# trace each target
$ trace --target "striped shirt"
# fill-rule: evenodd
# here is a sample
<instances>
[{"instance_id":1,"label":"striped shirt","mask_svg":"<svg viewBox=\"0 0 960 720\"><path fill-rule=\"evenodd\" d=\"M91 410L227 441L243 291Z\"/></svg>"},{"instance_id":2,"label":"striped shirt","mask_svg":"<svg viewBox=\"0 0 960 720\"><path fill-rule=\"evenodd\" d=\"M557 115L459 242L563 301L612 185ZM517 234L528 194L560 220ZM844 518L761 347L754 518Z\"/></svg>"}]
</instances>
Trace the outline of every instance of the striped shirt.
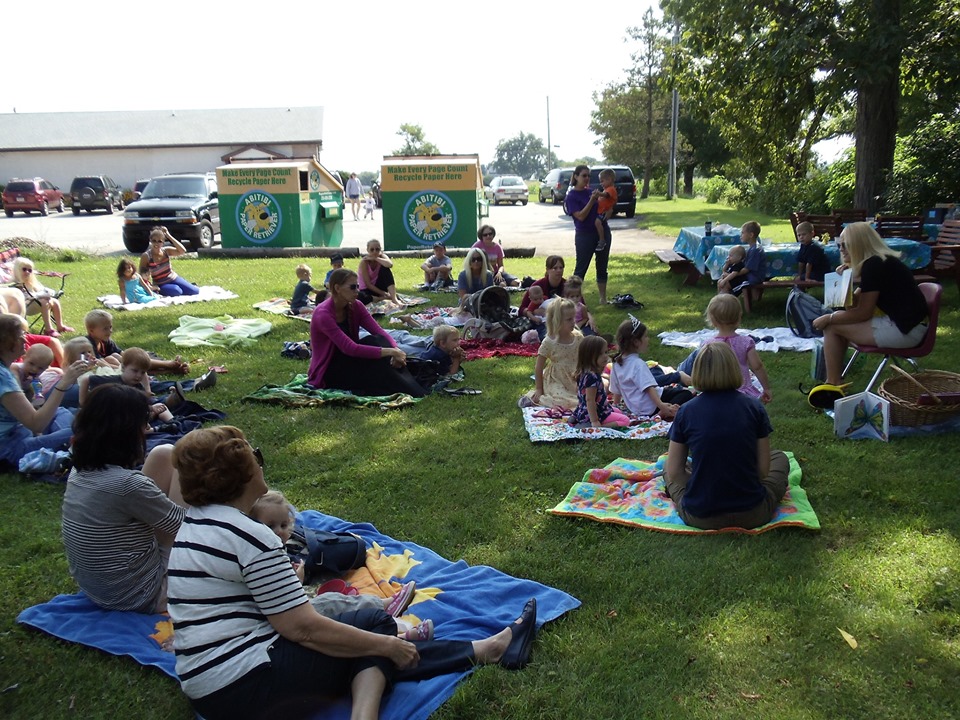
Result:
<instances>
[{"instance_id":1,"label":"striped shirt","mask_svg":"<svg viewBox=\"0 0 960 720\"><path fill-rule=\"evenodd\" d=\"M170 281L176 278L176 274L172 270L170 260L165 251L162 251L163 259L159 262L154 262L152 252L149 256L148 268L152 281L155 285L160 285Z\"/></svg>"},{"instance_id":2,"label":"striped shirt","mask_svg":"<svg viewBox=\"0 0 960 720\"><path fill-rule=\"evenodd\" d=\"M237 509L220 504L189 509L171 553L168 574L168 608L175 630L176 667L184 693L194 699L202 698L228 685L269 661L268 650L279 635L266 617L294 609L308 600L278 537L266 526L249 518Z\"/></svg>"},{"instance_id":3,"label":"striped shirt","mask_svg":"<svg viewBox=\"0 0 960 720\"><path fill-rule=\"evenodd\" d=\"M154 610L164 579L164 564L154 530L175 534L184 516L184 509L171 501L150 478L137 471L109 465L104 470L84 471L72 470L69 476L62 506L62 535L70 572L82 590L99 606L113 610L150 612Z\"/></svg>"}]
</instances>

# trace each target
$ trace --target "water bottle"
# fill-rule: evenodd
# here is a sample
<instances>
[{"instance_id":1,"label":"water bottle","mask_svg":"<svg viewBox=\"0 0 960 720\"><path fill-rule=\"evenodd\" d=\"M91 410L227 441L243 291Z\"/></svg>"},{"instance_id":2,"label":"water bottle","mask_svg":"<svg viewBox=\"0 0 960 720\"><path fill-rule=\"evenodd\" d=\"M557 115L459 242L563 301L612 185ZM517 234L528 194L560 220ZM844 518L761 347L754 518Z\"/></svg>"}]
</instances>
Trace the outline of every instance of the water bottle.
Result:
<instances>
[{"instance_id":1,"label":"water bottle","mask_svg":"<svg viewBox=\"0 0 960 720\"><path fill-rule=\"evenodd\" d=\"M705 236L710 237L712 234L712 221L707 220L704 224L705 234Z\"/></svg>"},{"instance_id":2,"label":"water bottle","mask_svg":"<svg viewBox=\"0 0 960 720\"><path fill-rule=\"evenodd\" d=\"M42 384L38 379L34 379L31 383L33 391L32 405L35 407L41 407L45 400L42 390Z\"/></svg>"}]
</instances>

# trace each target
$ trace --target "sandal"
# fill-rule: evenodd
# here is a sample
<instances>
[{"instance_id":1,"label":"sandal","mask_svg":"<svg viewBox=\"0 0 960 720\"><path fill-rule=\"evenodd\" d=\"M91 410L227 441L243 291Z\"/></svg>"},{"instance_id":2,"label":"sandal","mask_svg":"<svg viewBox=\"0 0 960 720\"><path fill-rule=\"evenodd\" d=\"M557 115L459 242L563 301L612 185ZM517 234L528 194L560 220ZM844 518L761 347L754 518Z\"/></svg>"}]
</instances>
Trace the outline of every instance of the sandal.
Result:
<instances>
[{"instance_id":1,"label":"sandal","mask_svg":"<svg viewBox=\"0 0 960 720\"><path fill-rule=\"evenodd\" d=\"M394 595L391 601L385 609L385 612L392 617L400 617L405 612L412 602L416 591L416 585L415 581L409 581L401 587L399 591Z\"/></svg>"},{"instance_id":2,"label":"sandal","mask_svg":"<svg viewBox=\"0 0 960 720\"><path fill-rule=\"evenodd\" d=\"M425 642L433 640L434 634L434 625L432 619L427 619L404 633L404 639L411 642Z\"/></svg>"},{"instance_id":3,"label":"sandal","mask_svg":"<svg viewBox=\"0 0 960 720\"><path fill-rule=\"evenodd\" d=\"M455 396L478 395L482 394L482 391L478 389L467 387L463 387L455 389L449 388L444 388L442 391L451 396Z\"/></svg>"}]
</instances>

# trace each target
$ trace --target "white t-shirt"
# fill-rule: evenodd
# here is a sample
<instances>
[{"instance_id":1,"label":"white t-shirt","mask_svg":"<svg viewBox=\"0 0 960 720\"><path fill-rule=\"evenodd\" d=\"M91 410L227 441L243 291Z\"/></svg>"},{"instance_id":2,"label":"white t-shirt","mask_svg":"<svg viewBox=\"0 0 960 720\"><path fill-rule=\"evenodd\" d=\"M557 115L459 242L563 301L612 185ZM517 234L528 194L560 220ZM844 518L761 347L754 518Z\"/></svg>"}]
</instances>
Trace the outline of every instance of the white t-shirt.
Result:
<instances>
[{"instance_id":1,"label":"white t-shirt","mask_svg":"<svg viewBox=\"0 0 960 720\"><path fill-rule=\"evenodd\" d=\"M657 405L647 392L647 388L654 387L659 395L661 390L645 361L636 354L628 354L622 360L622 364L615 361L612 364L609 391L621 396L624 403L631 412L639 416L648 416L656 413Z\"/></svg>"}]
</instances>

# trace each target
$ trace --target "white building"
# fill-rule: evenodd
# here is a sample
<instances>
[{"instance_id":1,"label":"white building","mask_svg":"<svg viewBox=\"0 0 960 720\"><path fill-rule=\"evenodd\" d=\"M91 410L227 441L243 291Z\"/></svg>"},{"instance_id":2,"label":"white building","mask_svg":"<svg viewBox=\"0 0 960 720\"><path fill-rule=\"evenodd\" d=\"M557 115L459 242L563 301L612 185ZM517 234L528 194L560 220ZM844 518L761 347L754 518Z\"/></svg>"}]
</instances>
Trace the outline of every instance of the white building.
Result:
<instances>
[{"instance_id":1,"label":"white building","mask_svg":"<svg viewBox=\"0 0 960 720\"><path fill-rule=\"evenodd\" d=\"M323 107L295 108L44 113L28 114L18 113L0 114L0 185L12 178L43 177L66 191L75 176L107 174L125 189L131 189L136 180L172 172L211 171L235 158L253 159L319 157L322 146Z\"/></svg>"}]
</instances>

